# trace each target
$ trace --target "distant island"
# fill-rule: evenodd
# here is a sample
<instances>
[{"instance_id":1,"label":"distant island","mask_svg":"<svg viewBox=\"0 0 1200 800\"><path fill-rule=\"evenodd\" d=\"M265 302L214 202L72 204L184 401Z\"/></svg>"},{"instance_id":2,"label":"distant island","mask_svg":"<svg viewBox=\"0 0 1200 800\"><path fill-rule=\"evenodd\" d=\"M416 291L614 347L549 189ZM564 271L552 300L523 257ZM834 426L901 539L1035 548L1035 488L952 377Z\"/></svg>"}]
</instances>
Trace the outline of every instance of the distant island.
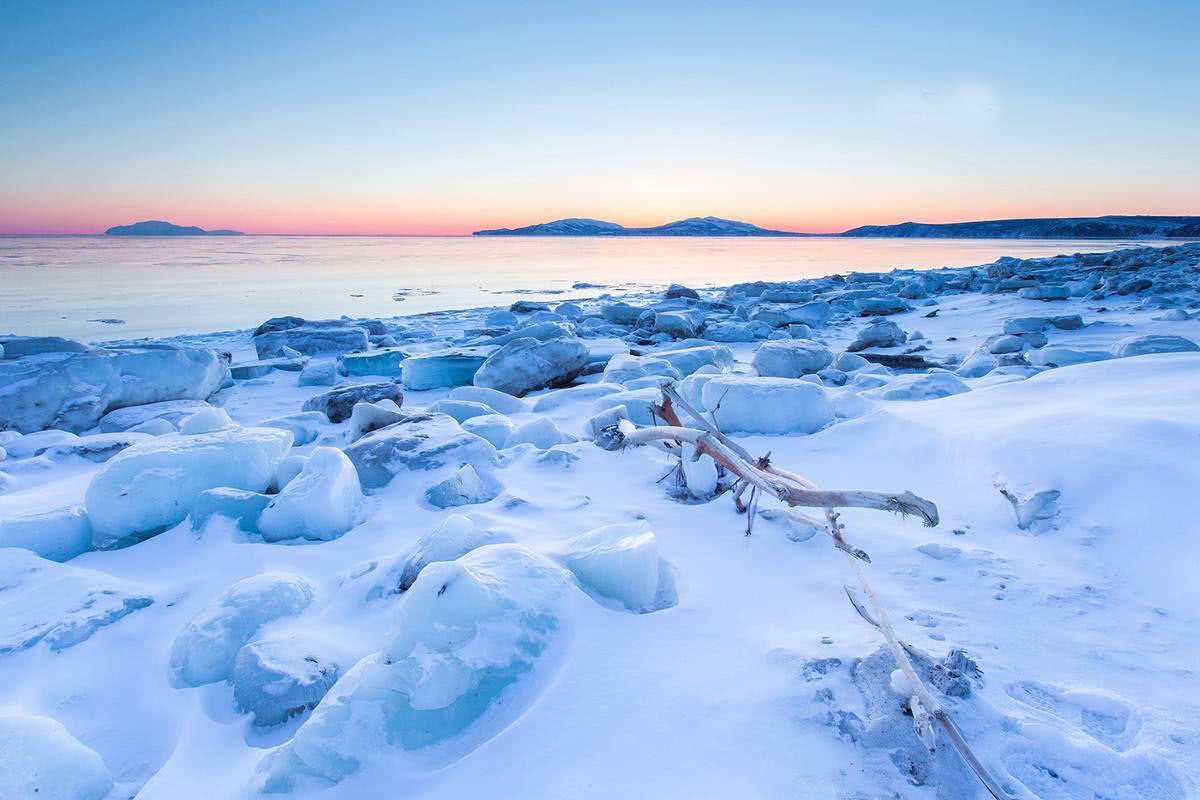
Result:
<instances>
[{"instance_id":1,"label":"distant island","mask_svg":"<svg viewBox=\"0 0 1200 800\"><path fill-rule=\"evenodd\" d=\"M1013 219L937 224L907 222L898 224L860 226L831 236L896 238L998 238L1080 239L1179 238L1200 238L1200 216L1131 216L1112 215L1097 217ZM823 235L765 229L749 223L709 216L690 218L652 227L628 228L612 222L583 218L570 218L516 228L505 228L475 231L476 236L807 236Z\"/></svg>"},{"instance_id":2,"label":"distant island","mask_svg":"<svg viewBox=\"0 0 1200 800\"><path fill-rule=\"evenodd\" d=\"M194 236L211 235L222 236L243 235L241 231L225 229L211 230L206 230L196 226L182 226L159 220L150 220L127 225L114 226L106 230L106 235L115 236Z\"/></svg>"},{"instance_id":3,"label":"distant island","mask_svg":"<svg viewBox=\"0 0 1200 800\"><path fill-rule=\"evenodd\" d=\"M481 236L744 236L806 236L811 234L796 233L765 229L749 223L708 216L690 218L652 227L628 228L615 223L585 218L571 218L517 228L506 228L476 231L472 235Z\"/></svg>"}]
</instances>

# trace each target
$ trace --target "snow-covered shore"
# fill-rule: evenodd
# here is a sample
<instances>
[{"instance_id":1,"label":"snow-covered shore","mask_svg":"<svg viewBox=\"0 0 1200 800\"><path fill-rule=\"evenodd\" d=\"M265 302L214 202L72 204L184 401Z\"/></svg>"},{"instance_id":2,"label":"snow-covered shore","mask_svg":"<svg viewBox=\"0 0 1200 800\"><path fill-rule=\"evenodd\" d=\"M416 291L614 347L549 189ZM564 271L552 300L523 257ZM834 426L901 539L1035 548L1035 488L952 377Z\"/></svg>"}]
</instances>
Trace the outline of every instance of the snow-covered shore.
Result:
<instances>
[{"instance_id":1,"label":"snow-covered shore","mask_svg":"<svg viewBox=\"0 0 1200 800\"><path fill-rule=\"evenodd\" d=\"M61 340L0 337L0 651L0 798L231 798L278 792L307 797L838 797L984 797L986 792L944 740L930 756L902 710L892 654L844 597L855 575L825 535L769 512L764 500L750 536L730 497L731 477L705 456L686 460L650 446L607 450L620 419L651 426L666 381L751 453L831 489L913 492L938 504L938 527L871 510L845 510L846 537L871 555L867 570L902 638L946 661L940 698L982 761L1016 798L1190 798L1200 791L1200 593L1192 574L1200 552L1190 500L1200 486L1200 243L950 269L867 274L585 300L369 320L272 320L253 331L92 346Z\"/></svg>"}]
</instances>

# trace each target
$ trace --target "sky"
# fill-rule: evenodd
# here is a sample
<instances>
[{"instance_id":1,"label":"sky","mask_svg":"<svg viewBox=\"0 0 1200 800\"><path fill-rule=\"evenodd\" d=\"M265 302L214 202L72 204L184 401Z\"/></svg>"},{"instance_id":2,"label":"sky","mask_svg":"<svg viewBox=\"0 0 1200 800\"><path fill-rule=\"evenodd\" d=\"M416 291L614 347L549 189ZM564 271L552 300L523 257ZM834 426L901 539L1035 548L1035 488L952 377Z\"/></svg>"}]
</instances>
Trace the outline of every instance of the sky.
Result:
<instances>
[{"instance_id":1,"label":"sky","mask_svg":"<svg viewBox=\"0 0 1200 800\"><path fill-rule=\"evenodd\" d=\"M455 234L581 215L641 226L709 213L785 230L832 233L861 224L1121 213L1200 214L1200 2L907 3L399 2L70 2L5 0L0 15L0 232L88 233L146 218L258 233Z\"/></svg>"}]
</instances>

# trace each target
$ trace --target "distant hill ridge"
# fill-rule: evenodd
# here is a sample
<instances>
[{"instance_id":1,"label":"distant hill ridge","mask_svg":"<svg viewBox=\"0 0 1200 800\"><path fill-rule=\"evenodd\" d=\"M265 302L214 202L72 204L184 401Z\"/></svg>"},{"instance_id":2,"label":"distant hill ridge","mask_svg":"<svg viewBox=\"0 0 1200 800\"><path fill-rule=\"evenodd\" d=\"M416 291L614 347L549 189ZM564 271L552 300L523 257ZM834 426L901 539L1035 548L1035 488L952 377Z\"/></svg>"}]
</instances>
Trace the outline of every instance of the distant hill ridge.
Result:
<instances>
[{"instance_id":1,"label":"distant hill ridge","mask_svg":"<svg viewBox=\"0 0 1200 800\"><path fill-rule=\"evenodd\" d=\"M128 225L114 226L106 230L106 235L115 236L191 236L214 235L243 235L242 232L228 229L206 230L196 226L182 226L159 220L149 220Z\"/></svg>"},{"instance_id":2,"label":"distant hill ridge","mask_svg":"<svg viewBox=\"0 0 1200 800\"><path fill-rule=\"evenodd\" d=\"M1065 239L1152 238L1200 238L1200 216L1109 215L1097 217L1045 218L997 220L937 224L910 222L891 225L860 226L836 235L846 237L943 238L1032 238ZM585 218L568 218L516 228L505 228L475 231L476 236L807 236L820 235L765 229L749 223L709 216L690 218L652 227L628 228L612 222Z\"/></svg>"}]
</instances>

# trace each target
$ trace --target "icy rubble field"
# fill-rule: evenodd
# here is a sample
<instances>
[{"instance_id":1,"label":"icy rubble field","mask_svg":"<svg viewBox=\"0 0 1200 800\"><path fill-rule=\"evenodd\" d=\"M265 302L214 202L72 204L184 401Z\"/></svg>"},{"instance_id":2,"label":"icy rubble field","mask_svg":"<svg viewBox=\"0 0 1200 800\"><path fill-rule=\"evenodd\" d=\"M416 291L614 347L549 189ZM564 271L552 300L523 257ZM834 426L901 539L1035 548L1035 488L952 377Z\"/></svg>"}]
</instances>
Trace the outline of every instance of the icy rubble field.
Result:
<instances>
[{"instance_id":1,"label":"icy rubble field","mask_svg":"<svg viewBox=\"0 0 1200 800\"><path fill-rule=\"evenodd\" d=\"M0 617L0 798L248 798L263 793L299 797L699 797L974 798L987 794L945 741L929 756L902 711L884 638L857 615L841 588L856 577L825 535L761 512L749 537L711 461L685 462L686 486L666 477L680 459L651 447L602 449L615 419L648 425L660 382L673 380L747 449L828 488L911 491L938 503L938 527L870 510L845 510L846 538L871 555L868 572L902 637L939 658L958 648L976 662L941 699L983 762L1015 798L1182 800L1200 793L1200 593L1193 574L1200 557L1192 498L1200 486L1200 354L1185 345L1200 340L1200 246L1093 259L1000 262L983 268L848 279L577 301L557 314L529 306L427 315L361 329L372 343L361 354L281 349L344 347L344 333L227 334L174 340L231 353L235 379L204 401L133 407L73 433L0 434ZM483 385L418 389L392 383L415 356L412 381L565 383L514 397ZM538 335L497 351L512 330ZM1109 266L1117 281L1087 276Z\"/></svg>"}]
</instances>

